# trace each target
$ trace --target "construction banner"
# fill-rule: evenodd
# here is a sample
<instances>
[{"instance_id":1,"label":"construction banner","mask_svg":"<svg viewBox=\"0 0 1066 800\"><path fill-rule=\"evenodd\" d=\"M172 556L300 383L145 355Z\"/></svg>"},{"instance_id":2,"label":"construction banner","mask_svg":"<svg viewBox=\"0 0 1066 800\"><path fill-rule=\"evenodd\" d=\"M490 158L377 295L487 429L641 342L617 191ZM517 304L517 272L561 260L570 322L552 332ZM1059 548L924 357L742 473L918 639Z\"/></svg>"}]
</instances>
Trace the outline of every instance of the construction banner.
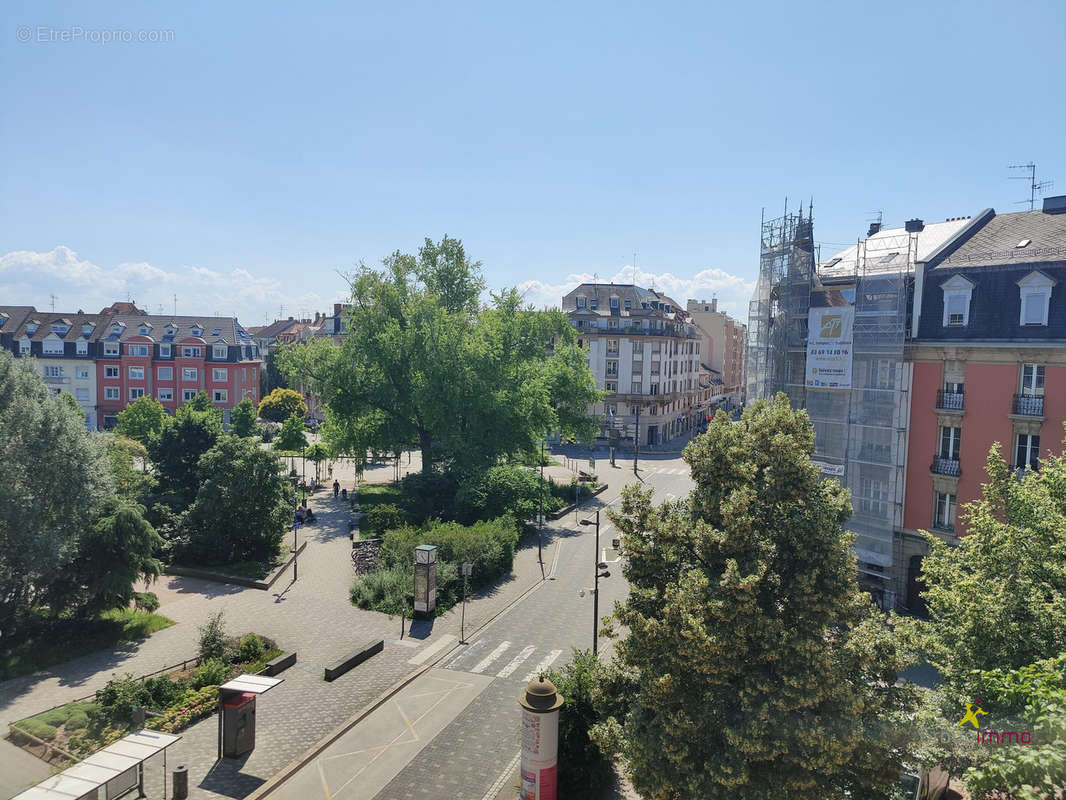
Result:
<instances>
[{"instance_id":1,"label":"construction banner","mask_svg":"<svg viewBox=\"0 0 1066 800\"><path fill-rule=\"evenodd\" d=\"M854 316L854 306L841 306L809 308L809 317L806 366L806 387L844 389L851 388L852 374L852 347Z\"/></svg>"}]
</instances>

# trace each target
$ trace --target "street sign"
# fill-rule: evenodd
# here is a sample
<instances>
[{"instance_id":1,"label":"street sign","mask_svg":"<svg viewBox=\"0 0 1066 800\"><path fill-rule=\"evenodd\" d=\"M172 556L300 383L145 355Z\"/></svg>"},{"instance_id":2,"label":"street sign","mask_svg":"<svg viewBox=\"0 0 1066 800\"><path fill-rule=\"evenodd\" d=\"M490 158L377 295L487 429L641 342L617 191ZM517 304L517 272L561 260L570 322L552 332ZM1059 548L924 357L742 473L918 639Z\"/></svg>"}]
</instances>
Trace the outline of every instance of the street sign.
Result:
<instances>
[{"instance_id":1,"label":"street sign","mask_svg":"<svg viewBox=\"0 0 1066 800\"><path fill-rule=\"evenodd\" d=\"M472 563L463 563L462 566L462 573L461 573L463 577L470 577L472 574Z\"/></svg>"}]
</instances>

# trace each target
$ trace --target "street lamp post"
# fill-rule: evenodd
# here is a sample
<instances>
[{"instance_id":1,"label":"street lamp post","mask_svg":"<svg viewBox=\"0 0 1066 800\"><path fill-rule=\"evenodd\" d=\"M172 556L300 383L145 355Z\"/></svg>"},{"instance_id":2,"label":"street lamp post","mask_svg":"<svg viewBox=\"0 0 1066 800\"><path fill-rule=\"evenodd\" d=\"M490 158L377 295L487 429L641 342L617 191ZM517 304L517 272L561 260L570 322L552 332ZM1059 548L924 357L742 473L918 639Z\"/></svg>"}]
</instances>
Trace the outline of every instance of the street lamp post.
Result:
<instances>
[{"instance_id":1,"label":"street lamp post","mask_svg":"<svg viewBox=\"0 0 1066 800\"><path fill-rule=\"evenodd\" d=\"M545 459L544 450L544 440L542 439L541 443L540 466L540 480L539 503L538 526L538 560L541 566L543 577L543 553L542 555L543 543L544 507L544 463Z\"/></svg>"},{"instance_id":2,"label":"street lamp post","mask_svg":"<svg viewBox=\"0 0 1066 800\"><path fill-rule=\"evenodd\" d=\"M601 577L608 578L611 574L606 568L607 564L600 562L600 512L597 508L594 522L586 519L580 521L580 525L595 525L594 586L592 590L594 610L593 641L593 655L596 656L598 652L598 582ZM605 569L601 574L600 569Z\"/></svg>"},{"instance_id":3,"label":"street lamp post","mask_svg":"<svg viewBox=\"0 0 1066 800\"><path fill-rule=\"evenodd\" d=\"M633 467L635 476L638 473L639 443L640 430L639 428L640 418L641 404L638 404L634 432L634 463Z\"/></svg>"}]
</instances>

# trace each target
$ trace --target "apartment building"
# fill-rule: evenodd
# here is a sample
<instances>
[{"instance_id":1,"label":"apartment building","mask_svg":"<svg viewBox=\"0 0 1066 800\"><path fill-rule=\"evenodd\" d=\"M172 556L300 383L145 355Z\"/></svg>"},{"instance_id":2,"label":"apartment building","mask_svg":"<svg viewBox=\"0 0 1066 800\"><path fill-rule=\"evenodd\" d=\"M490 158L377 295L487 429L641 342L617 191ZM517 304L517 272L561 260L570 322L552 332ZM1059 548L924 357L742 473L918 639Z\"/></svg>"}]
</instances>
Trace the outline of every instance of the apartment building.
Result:
<instances>
[{"instance_id":1,"label":"apartment building","mask_svg":"<svg viewBox=\"0 0 1066 800\"><path fill-rule=\"evenodd\" d=\"M1041 210L999 214L989 208L976 216L959 236L921 265L916 280L911 342L907 348L907 360L913 364L906 493L902 537L908 573L908 604L920 608L915 581L927 547L916 531L926 530L949 542L964 534L958 511L980 496L987 454L993 445L1014 471L1037 469L1042 456L1061 453L1066 415L1066 197L1047 198Z\"/></svg>"},{"instance_id":2,"label":"apartment building","mask_svg":"<svg viewBox=\"0 0 1066 800\"><path fill-rule=\"evenodd\" d=\"M19 357L36 358L44 379L54 393L69 392L85 413L88 429L113 428L118 414L130 402L144 395L155 397L171 413L201 390L206 392L227 422L232 408L246 396L258 404L261 361L257 344L234 318L150 316L127 302L104 309L102 314L40 313L30 306L0 306L0 345Z\"/></svg>"},{"instance_id":3,"label":"apartment building","mask_svg":"<svg viewBox=\"0 0 1066 800\"><path fill-rule=\"evenodd\" d=\"M700 328L703 358L703 363L722 377L723 405L730 407L743 405L746 389L746 365L747 327L719 309L717 298L710 300L687 300L687 310L692 320Z\"/></svg>"},{"instance_id":4,"label":"apartment building","mask_svg":"<svg viewBox=\"0 0 1066 800\"><path fill-rule=\"evenodd\" d=\"M562 308L578 333L579 343L588 349L589 364L598 388L607 393L606 399L592 410L604 420L604 433L613 428L626 437L636 437L641 444L653 445L673 438L693 428L705 419L708 403L709 387L701 384L701 343L699 333L686 310L664 294L632 285L584 283L562 298Z\"/></svg>"},{"instance_id":5,"label":"apartment building","mask_svg":"<svg viewBox=\"0 0 1066 800\"><path fill-rule=\"evenodd\" d=\"M117 314L109 317L97 337L99 349L96 361L98 388L97 400L101 427L113 428L117 414L129 403L144 395L154 397L171 413L202 391L206 392L215 407L222 409L224 421L228 422L231 409L246 397L258 404L261 362L257 346L252 337L231 317L199 317Z\"/></svg>"}]
</instances>

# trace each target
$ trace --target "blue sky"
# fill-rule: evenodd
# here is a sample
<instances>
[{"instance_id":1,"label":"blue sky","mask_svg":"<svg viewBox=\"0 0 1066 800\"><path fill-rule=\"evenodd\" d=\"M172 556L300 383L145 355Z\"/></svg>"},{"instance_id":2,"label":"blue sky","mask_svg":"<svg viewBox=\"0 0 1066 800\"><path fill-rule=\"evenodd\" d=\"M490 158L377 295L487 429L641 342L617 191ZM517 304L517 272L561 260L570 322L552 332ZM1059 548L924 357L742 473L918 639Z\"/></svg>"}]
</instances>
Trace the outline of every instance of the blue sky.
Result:
<instances>
[{"instance_id":1,"label":"blue sky","mask_svg":"<svg viewBox=\"0 0 1066 800\"><path fill-rule=\"evenodd\" d=\"M130 3L5 3L0 10L0 152L0 303L28 303L89 310L128 293L154 311L178 295L178 313L238 312L247 325L268 317L320 309L343 295L342 271L445 233L462 238L492 286L521 285L533 303L554 302L583 275L617 278L636 253L641 279L678 295L721 296L724 306L743 317L757 267L760 212L814 197L815 231L825 254L863 234L875 211L888 223L1022 209L1025 181L1008 181L1008 164L1031 161L1066 194L1065 12L1061 2L928 2L873 7L854 3L396 3L392 4ZM136 42L140 31L163 36L164 42Z\"/></svg>"}]
</instances>

